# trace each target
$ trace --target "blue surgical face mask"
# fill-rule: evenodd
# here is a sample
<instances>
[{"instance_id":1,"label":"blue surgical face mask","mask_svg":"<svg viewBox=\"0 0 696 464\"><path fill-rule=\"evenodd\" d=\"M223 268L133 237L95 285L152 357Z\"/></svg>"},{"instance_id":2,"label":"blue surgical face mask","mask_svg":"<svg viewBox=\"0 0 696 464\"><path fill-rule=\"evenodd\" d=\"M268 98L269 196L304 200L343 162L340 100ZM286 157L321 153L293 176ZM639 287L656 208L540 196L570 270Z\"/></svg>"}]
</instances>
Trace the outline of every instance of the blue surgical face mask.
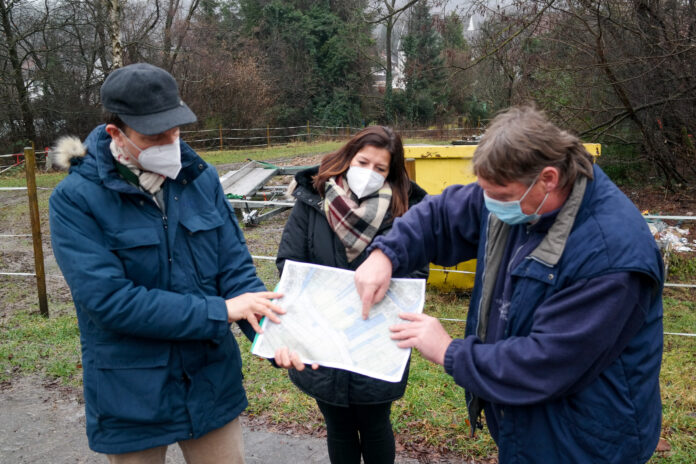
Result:
<instances>
[{"instance_id":1,"label":"blue surgical face mask","mask_svg":"<svg viewBox=\"0 0 696 464\"><path fill-rule=\"evenodd\" d=\"M544 198L534 213L530 215L524 214L521 208L521 203L536 183L538 176L528 188L519 200L511 201L501 201L490 198L484 191L484 201L487 209L505 223L512 225L520 224L537 220L540 216L538 213L541 209L549 195L548 191Z\"/></svg>"}]
</instances>

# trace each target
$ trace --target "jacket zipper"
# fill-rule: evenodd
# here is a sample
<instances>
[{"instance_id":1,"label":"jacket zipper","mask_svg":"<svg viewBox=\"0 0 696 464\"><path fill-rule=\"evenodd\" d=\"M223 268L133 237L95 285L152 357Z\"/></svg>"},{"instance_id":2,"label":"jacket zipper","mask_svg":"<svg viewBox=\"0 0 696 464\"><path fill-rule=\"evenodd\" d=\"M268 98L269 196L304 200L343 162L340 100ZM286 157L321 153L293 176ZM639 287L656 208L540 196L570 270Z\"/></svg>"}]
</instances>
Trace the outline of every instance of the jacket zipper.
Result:
<instances>
[{"instance_id":1,"label":"jacket zipper","mask_svg":"<svg viewBox=\"0 0 696 464\"><path fill-rule=\"evenodd\" d=\"M162 216L162 222L165 235L165 240L169 267L166 274L167 276L167 289L171 288L170 287L172 263L173 259L172 257L168 234L168 219L167 215L163 211Z\"/></svg>"}]
</instances>

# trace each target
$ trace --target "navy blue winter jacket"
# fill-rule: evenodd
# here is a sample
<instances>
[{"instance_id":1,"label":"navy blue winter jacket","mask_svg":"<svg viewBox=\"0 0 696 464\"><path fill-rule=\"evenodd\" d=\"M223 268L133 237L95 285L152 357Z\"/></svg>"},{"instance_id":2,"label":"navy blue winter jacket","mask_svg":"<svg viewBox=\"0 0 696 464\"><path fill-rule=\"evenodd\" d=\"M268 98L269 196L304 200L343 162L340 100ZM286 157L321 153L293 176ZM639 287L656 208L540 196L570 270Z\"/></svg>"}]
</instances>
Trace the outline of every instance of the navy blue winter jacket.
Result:
<instances>
[{"instance_id":1,"label":"navy blue winter jacket","mask_svg":"<svg viewBox=\"0 0 696 464\"><path fill-rule=\"evenodd\" d=\"M641 214L596 165L593 180L589 181L569 224L567 237L555 237L563 247L555 263L547 262L526 249L524 258L501 263L511 287L508 308L494 308L505 317L490 324L502 324L501 339L483 340L477 335L483 278L487 269L486 244L492 217L485 207L481 188L476 184L449 187L440 196L429 198L395 221L391 233L372 242L389 256L397 273L430 261L447 266L475 257L478 261L475 286L467 319L467 338L452 341L445 355L445 368L467 392L469 401L478 397L486 404L486 419L499 448L500 463L638 463L648 461L658 441L661 424L659 377L662 348L662 301L663 266L659 252ZM530 233L526 225L511 226L509 238ZM625 293L643 288L638 296Z\"/></svg>"},{"instance_id":2,"label":"navy blue winter jacket","mask_svg":"<svg viewBox=\"0 0 696 464\"><path fill-rule=\"evenodd\" d=\"M163 185L166 215L150 197L118 175L109 147L111 138L101 125L86 138L87 156L73 163L69 175L57 186L50 199L50 223L53 251L70 288L77 312L81 338L87 430L90 448L98 452L114 454L140 450L200 436L235 419L248 405L242 383L241 356L229 326L225 300L246 292L266 290L258 278L241 231L225 199L215 169L204 162L187 144L181 142L182 169L176 180L167 179Z\"/></svg>"}]
</instances>

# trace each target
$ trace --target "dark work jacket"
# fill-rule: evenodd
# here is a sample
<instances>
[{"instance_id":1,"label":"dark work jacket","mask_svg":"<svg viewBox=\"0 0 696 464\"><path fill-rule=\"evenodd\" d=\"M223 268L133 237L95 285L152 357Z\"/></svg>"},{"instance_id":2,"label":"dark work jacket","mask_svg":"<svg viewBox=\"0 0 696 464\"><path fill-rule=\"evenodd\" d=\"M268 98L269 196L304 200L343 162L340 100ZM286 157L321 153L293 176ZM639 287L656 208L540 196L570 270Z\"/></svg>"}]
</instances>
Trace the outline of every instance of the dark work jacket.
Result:
<instances>
[{"instance_id":1,"label":"dark work jacket","mask_svg":"<svg viewBox=\"0 0 696 464\"><path fill-rule=\"evenodd\" d=\"M70 288L77 313L81 340L87 434L90 448L101 453L117 454L136 451L199 437L234 420L248 405L242 382L240 351L229 325L225 300L247 292L266 290L256 273L241 231L223 192L215 169L203 161L186 143L181 143L182 169L176 180L167 179L163 185L166 210L164 215L153 199L118 175L109 146L111 139L103 125L96 128L85 141L86 155L74 163L68 176L57 186L50 199L50 229L55 257ZM248 324L240 324L248 335L253 333Z\"/></svg>"},{"instance_id":2,"label":"dark work jacket","mask_svg":"<svg viewBox=\"0 0 696 464\"><path fill-rule=\"evenodd\" d=\"M498 445L500 464L569 463L642 463L649 460L659 439L661 423L659 384L663 332L662 307L663 264L657 246L643 218L627 197L611 182L598 166L594 166L594 180L579 180L538 247L521 258L502 263L511 286L509 305L499 309L502 338L492 343L483 343L486 272L496 275L488 244L498 242L505 227L485 207L482 189L476 184L448 187L441 195L428 198L395 222L390 234L376 238L371 246L380 248L391 260L396 271L404 272L430 261L446 266L477 257L476 279L467 320L466 339L455 339L446 350L444 368L466 390L471 410L479 397L496 410L493 434ZM644 286L648 298L620 297L622 292ZM508 226L510 236L528 233L527 225ZM475 410L471 422L478 420Z\"/></svg>"},{"instance_id":3,"label":"dark work jacket","mask_svg":"<svg viewBox=\"0 0 696 464\"><path fill-rule=\"evenodd\" d=\"M322 209L323 200L312 185L312 177L318 173L318 167L313 167L298 173L295 178L297 185L293 195L297 200L284 229L277 257L277 266L281 274L285 260L311 263L344 269L354 270L369 256L365 251L352 262L348 262L344 246L330 226ZM348 371L320 366L316 372L309 367L301 372L293 369L289 370L290 379L302 391L320 401L339 406L347 406L351 404L375 404L393 401L404 395L409 372L408 365L400 382L391 383ZM409 207L426 197L426 192L415 183L411 183L409 199ZM427 278L428 264L419 267L416 271L400 277ZM388 212L378 231L378 235L385 233L391 228L392 218Z\"/></svg>"}]
</instances>

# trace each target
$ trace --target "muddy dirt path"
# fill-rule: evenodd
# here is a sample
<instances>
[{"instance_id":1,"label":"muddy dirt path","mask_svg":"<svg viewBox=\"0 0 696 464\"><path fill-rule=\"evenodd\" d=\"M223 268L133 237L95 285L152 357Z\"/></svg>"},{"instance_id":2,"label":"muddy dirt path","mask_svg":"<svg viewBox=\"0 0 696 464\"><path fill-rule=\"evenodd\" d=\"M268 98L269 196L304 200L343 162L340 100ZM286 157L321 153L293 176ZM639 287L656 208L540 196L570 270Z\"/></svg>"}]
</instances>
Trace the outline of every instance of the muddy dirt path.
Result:
<instances>
[{"instance_id":1,"label":"muddy dirt path","mask_svg":"<svg viewBox=\"0 0 696 464\"><path fill-rule=\"evenodd\" d=\"M59 464L78 463L87 464L107 462L105 457L89 450L85 433L85 418L81 392L75 389L45 382L38 377L30 376L17 379L0 391L0 402L3 411L0 420L0 462L16 464ZM325 463L329 461L324 439L266 431L247 423L246 418L242 416L246 459L247 464L283 463L287 462L304 463ZM181 464L185 462L178 446L171 446L168 451L166 463L171 464ZM407 459L397 461L404 464L412 464L418 462Z\"/></svg>"}]
</instances>

